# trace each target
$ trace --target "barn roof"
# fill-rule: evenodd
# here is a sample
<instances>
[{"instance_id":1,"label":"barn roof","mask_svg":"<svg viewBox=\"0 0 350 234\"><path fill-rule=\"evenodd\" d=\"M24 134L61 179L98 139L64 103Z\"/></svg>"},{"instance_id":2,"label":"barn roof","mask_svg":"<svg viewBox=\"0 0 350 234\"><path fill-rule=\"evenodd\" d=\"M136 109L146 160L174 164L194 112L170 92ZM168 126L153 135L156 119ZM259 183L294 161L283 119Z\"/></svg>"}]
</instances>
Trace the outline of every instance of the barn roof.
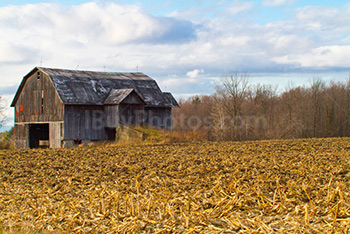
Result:
<instances>
[{"instance_id":1,"label":"barn roof","mask_svg":"<svg viewBox=\"0 0 350 234\"><path fill-rule=\"evenodd\" d=\"M173 96L170 92L163 92L164 98L168 101L166 102L170 103L175 107L179 107L179 105Z\"/></svg>"},{"instance_id":2,"label":"barn roof","mask_svg":"<svg viewBox=\"0 0 350 234\"><path fill-rule=\"evenodd\" d=\"M161 91L155 80L142 73L99 72L61 69L38 67L36 67L24 77L22 82L11 105L14 106L23 87L27 79L36 72L40 71L49 76L63 103L63 104L82 105L103 105L112 90L125 89L134 89L140 97L145 103L147 107L165 107L169 108L174 107L179 107L178 103L174 99L171 94L165 94Z\"/></svg>"}]
</instances>

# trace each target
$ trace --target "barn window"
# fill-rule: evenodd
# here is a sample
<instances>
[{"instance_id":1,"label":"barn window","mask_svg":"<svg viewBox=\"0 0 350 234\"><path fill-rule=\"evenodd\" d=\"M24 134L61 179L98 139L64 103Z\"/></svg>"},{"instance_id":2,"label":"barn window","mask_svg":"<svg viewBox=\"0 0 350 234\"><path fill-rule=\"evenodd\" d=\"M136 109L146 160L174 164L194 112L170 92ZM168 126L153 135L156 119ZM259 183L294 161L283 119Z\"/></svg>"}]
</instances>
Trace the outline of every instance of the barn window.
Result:
<instances>
[{"instance_id":1,"label":"barn window","mask_svg":"<svg viewBox=\"0 0 350 234\"><path fill-rule=\"evenodd\" d=\"M44 90L42 90L41 104L41 112L43 115L44 109Z\"/></svg>"},{"instance_id":2,"label":"barn window","mask_svg":"<svg viewBox=\"0 0 350 234\"><path fill-rule=\"evenodd\" d=\"M39 81L40 77L40 72L37 72L37 78Z\"/></svg>"}]
</instances>

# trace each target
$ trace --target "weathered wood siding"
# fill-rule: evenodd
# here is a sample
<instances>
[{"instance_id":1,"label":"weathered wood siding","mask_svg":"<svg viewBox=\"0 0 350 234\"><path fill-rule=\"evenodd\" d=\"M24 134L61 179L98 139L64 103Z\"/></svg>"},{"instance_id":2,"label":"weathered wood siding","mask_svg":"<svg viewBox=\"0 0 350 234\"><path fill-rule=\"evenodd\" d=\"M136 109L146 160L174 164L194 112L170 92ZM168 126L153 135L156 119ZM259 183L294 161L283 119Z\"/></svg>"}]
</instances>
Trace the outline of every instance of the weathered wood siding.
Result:
<instances>
[{"instance_id":1,"label":"weathered wood siding","mask_svg":"<svg viewBox=\"0 0 350 234\"><path fill-rule=\"evenodd\" d=\"M118 106L119 121L122 125L131 126L135 126L142 125L144 121L144 103L142 99L134 92L133 92L125 98Z\"/></svg>"},{"instance_id":2,"label":"weathered wood siding","mask_svg":"<svg viewBox=\"0 0 350 234\"><path fill-rule=\"evenodd\" d=\"M94 105L92 106L70 105L66 105L64 113L64 140L105 140L106 138L104 127L105 127L104 123L105 119L104 114L104 110L103 106L98 106Z\"/></svg>"},{"instance_id":3,"label":"weathered wood siding","mask_svg":"<svg viewBox=\"0 0 350 234\"><path fill-rule=\"evenodd\" d=\"M172 128L172 112L171 108L158 108L146 107L145 110L145 124L159 129L164 129L171 130Z\"/></svg>"},{"instance_id":4,"label":"weathered wood siding","mask_svg":"<svg viewBox=\"0 0 350 234\"><path fill-rule=\"evenodd\" d=\"M64 108L54 86L53 85L49 77L41 72L37 72L30 76L27 80L20 94L15 106L15 123L31 123L50 122L63 121L64 113Z\"/></svg>"},{"instance_id":5,"label":"weathered wood siding","mask_svg":"<svg viewBox=\"0 0 350 234\"><path fill-rule=\"evenodd\" d=\"M105 123L105 127L110 128L115 128L117 127L119 122L118 105L105 105L104 107Z\"/></svg>"},{"instance_id":6,"label":"weathered wood siding","mask_svg":"<svg viewBox=\"0 0 350 234\"><path fill-rule=\"evenodd\" d=\"M29 132L29 124L15 124L15 144L17 148L29 148L29 140L28 136Z\"/></svg>"},{"instance_id":7,"label":"weathered wood siding","mask_svg":"<svg viewBox=\"0 0 350 234\"><path fill-rule=\"evenodd\" d=\"M137 93L133 92L125 98L121 103L122 104L132 104L143 105L144 103L141 98L137 95L135 94Z\"/></svg>"},{"instance_id":8,"label":"weathered wood siding","mask_svg":"<svg viewBox=\"0 0 350 234\"><path fill-rule=\"evenodd\" d=\"M57 127L63 122L64 112L64 108L54 86L53 85L49 77L41 72L39 71L28 77L24 86L19 96L15 106L16 147L21 148L29 148L29 123L55 123ZM56 145L60 144L60 136L54 138L51 144Z\"/></svg>"},{"instance_id":9,"label":"weathered wood siding","mask_svg":"<svg viewBox=\"0 0 350 234\"><path fill-rule=\"evenodd\" d=\"M110 128L117 128L119 123L127 126L134 125L132 126L142 125L144 121L144 103L142 99L134 92L133 92L125 98L119 105L104 105L105 119L105 127Z\"/></svg>"},{"instance_id":10,"label":"weathered wood siding","mask_svg":"<svg viewBox=\"0 0 350 234\"><path fill-rule=\"evenodd\" d=\"M49 122L49 147L52 148L61 148L62 146L62 142L63 138L62 133L63 123L55 123L51 122L50 124Z\"/></svg>"},{"instance_id":11,"label":"weathered wood siding","mask_svg":"<svg viewBox=\"0 0 350 234\"><path fill-rule=\"evenodd\" d=\"M136 105L124 104L120 104L118 107L119 119L119 123L126 126L136 126L143 125L144 121L144 105Z\"/></svg>"}]
</instances>

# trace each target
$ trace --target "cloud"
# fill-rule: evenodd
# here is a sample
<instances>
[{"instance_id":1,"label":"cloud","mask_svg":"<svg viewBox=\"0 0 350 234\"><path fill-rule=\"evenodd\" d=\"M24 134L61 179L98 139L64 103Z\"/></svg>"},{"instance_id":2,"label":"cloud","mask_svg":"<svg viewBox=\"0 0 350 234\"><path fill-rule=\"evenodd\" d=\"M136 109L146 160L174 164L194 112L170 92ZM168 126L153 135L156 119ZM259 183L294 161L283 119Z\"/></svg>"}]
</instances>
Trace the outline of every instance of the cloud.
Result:
<instances>
[{"instance_id":1,"label":"cloud","mask_svg":"<svg viewBox=\"0 0 350 234\"><path fill-rule=\"evenodd\" d=\"M295 64L301 67L312 68L320 68L324 67L326 68L330 67L347 68L349 69L350 65L349 60L350 62L350 46L341 46L336 45L332 46L324 46L317 48L311 50L310 52L301 54L292 55L288 55L280 57L274 58L274 61L281 64Z\"/></svg>"},{"instance_id":2,"label":"cloud","mask_svg":"<svg viewBox=\"0 0 350 234\"><path fill-rule=\"evenodd\" d=\"M18 85L10 85L6 86L0 86L0 96L7 95L11 95L15 93L17 91Z\"/></svg>"},{"instance_id":3,"label":"cloud","mask_svg":"<svg viewBox=\"0 0 350 234\"><path fill-rule=\"evenodd\" d=\"M276 64L289 65L298 68L318 69L325 70L350 69L350 51L349 36L350 26L348 23L350 20L350 9L347 5L341 9L323 6L308 7L298 8L295 12L295 18L291 23L291 29L289 35L280 32L277 38L270 40L274 41L275 47L288 48L284 53L274 54L271 58Z\"/></svg>"},{"instance_id":4,"label":"cloud","mask_svg":"<svg viewBox=\"0 0 350 234\"><path fill-rule=\"evenodd\" d=\"M300 8L296 11L295 16L296 20L302 24L306 30L317 31L321 33L330 32L345 32L345 30L350 30L350 7L345 7L341 9L322 6L316 6L312 7L306 7Z\"/></svg>"},{"instance_id":5,"label":"cloud","mask_svg":"<svg viewBox=\"0 0 350 234\"><path fill-rule=\"evenodd\" d=\"M341 67L350 67L347 56L349 43L350 19L349 6L342 9L327 7L309 7L297 8L288 20L278 20L265 23L256 22L253 13L259 13L258 6L249 1L221 1L216 4L208 4L204 7L193 5L183 10L176 10L164 16L155 16L134 5L122 5L107 1L99 1L70 6L51 3L30 4L19 6L0 7L0 52L0 81L3 86L18 84L23 76L35 66L57 67L70 69L99 70L129 72L139 70L154 78L170 91L188 93L192 91L208 93L213 82L208 77L218 77L232 71L242 71L250 73L277 72L292 72L301 67L324 66L331 70ZM291 3L287 1L264 1L264 4L277 5ZM0 89L0 94L8 91Z\"/></svg>"},{"instance_id":6,"label":"cloud","mask_svg":"<svg viewBox=\"0 0 350 234\"><path fill-rule=\"evenodd\" d=\"M228 11L229 13L234 15L240 13L245 12L253 8L254 4L253 2L249 2L245 1L236 0L228 7Z\"/></svg>"},{"instance_id":7,"label":"cloud","mask_svg":"<svg viewBox=\"0 0 350 234\"><path fill-rule=\"evenodd\" d=\"M278 6L290 4L294 3L297 0L263 0L262 3L263 5L268 6Z\"/></svg>"},{"instance_id":8,"label":"cloud","mask_svg":"<svg viewBox=\"0 0 350 234\"><path fill-rule=\"evenodd\" d=\"M120 5L109 2L99 4L94 1L79 5L67 6L51 3L45 3L3 7L0 8L0 34L4 36L0 37L0 67L6 73L0 75L0 80L3 85L19 83L22 77L35 66L59 67L72 69L103 70L103 66L112 71L134 71L137 65L141 68L168 67L167 62L174 64L178 57L177 50L191 50L185 45L197 39L197 26L190 21L172 17L155 17L145 12L137 6L129 5Z\"/></svg>"},{"instance_id":9,"label":"cloud","mask_svg":"<svg viewBox=\"0 0 350 234\"><path fill-rule=\"evenodd\" d=\"M195 38L195 26L190 22L179 20L173 18L153 17L136 6L129 5L125 6L119 5L112 3L98 4L93 2L83 4L69 7L51 3L31 4L20 6L12 6L0 8L0 24L2 28L2 32L12 33L16 30L21 30L23 39L38 39L38 43L48 41L59 41L60 43L82 45L98 43L107 43L112 45L116 45L133 42L143 43L159 43L171 41L175 42L179 41L181 42Z\"/></svg>"},{"instance_id":10,"label":"cloud","mask_svg":"<svg viewBox=\"0 0 350 234\"><path fill-rule=\"evenodd\" d=\"M200 69L195 69L192 71L190 71L185 74L190 78L193 79L197 78L199 74L204 72L204 70L202 69L198 70Z\"/></svg>"},{"instance_id":11,"label":"cloud","mask_svg":"<svg viewBox=\"0 0 350 234\"><path fill-rule=\"evenodd\" d=\"M161 34L153 36L149 41L149 42L154 43L184 43L196 39L196 26L192 23L188 21L184 20L180 20L168 17L161 17L163 18L158 19L162 21L162 30Z\"/></svg>"},{"instance_id":12,"label":"cloud","mask_svg":"<svg viewBox=\"0 0 350 234\"><path fill-rule=\"evenodd\" d=\"M168 90L170 86L171 87L171 91L175 97L181 97L185 96L188 97L187 93L188 94L192 93L193 94L209 94L213 92L215 88L215 77L205 76L201 76L200 79L189 79L185 77L180 77L174 76L176 77L168 77L164 80L159 82L161 88L165 89L163 90Z\"/></svg>"}]
</instances>

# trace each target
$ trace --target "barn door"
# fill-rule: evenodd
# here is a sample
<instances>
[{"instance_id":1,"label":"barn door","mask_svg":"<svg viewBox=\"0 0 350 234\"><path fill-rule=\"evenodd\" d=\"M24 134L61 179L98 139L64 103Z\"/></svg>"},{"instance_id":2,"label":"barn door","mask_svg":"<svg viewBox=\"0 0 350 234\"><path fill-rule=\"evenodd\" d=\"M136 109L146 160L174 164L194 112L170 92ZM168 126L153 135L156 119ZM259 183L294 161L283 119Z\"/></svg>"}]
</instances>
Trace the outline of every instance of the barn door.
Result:
<instances>
[{"instance_id":1,"label":"barn door","mask_svg":"<svg viewBox=\"0 0 350 234\"><path fill-rule=\"evenodd\" d=\"M50 123L49 126L50 131L49 132L49 142L50 148L61 148L61 124L59 123Z\"/></svg>"},{"instance_id":2,"label":"barn door","mask_svg":"<svg viewBox=\"0 0 350 234\"><path fill-rule=\"evenodd\" d=\"M40 148L38 147L44 148L50 146L48 145L49 137L49 124L29 124L29 147L32 148Z\"/></svg>"}]
</instances>

